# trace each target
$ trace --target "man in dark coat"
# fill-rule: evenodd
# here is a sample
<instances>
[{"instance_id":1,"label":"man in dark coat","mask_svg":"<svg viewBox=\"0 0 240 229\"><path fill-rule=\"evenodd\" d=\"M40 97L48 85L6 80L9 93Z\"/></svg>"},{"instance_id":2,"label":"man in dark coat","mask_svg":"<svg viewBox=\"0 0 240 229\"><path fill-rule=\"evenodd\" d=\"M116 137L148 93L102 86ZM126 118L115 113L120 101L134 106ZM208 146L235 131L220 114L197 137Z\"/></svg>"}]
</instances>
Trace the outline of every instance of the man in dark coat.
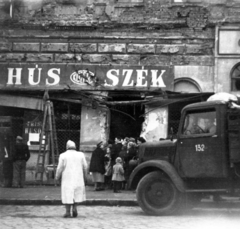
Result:
<instances>
[{"instance_id":1,"label":"man in dark coat","mask_svg":"<svg viewBox=\"0 0 240 229\"><path fill-rule=\"evenodd\" d=\"M13 187L19 188L17 187L23 188L25 183L25 182L26 162L28 161L30 157L30 153L28 147L24 142L23 144L23 138L19 136L17 136L13 159L13 184L12 188Z\"/></svg>"},{"instance_id":2,"label":"man in dark coat","mask_svg":"<svg viewBox=\"0 0 240 229\"><path fill-rule=\"evenodd\" d=\"M115 161L117 157L118 157L120 152L122 149L122 141L120 137L116 137L115 140L115 144L113 144L111 154L111 161L112 167L115 163Z\"/></svg>"}]
</instances>

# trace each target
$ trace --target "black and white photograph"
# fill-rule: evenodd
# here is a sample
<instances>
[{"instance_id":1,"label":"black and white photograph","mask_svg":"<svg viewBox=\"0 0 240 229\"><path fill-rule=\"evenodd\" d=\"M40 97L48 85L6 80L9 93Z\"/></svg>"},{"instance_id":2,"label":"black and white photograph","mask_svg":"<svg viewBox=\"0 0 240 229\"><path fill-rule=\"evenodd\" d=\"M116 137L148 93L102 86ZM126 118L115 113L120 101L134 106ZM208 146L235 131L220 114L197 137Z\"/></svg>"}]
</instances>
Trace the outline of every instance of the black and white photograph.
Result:
<instances>
[{"instance_id":1,"label":"black and white photograph","mask_svg":"<svg viewBox=\"0 0 240 229\"><path fill-rule=\"evenodd\" d=\"M79 229L219 229L240 228L240 0L0 0L0 229L7 229Z\"/></svg>"}]
</instances>

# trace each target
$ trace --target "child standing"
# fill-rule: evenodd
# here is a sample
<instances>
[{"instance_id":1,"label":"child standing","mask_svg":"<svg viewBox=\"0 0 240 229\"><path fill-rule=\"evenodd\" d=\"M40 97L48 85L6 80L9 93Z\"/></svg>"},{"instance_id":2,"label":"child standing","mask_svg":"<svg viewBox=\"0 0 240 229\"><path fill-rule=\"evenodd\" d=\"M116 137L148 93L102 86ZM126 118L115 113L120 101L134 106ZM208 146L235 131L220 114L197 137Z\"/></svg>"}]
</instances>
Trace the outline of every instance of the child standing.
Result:
<instances>
[{"instance_id":1,"label":"child standing","mask_svg":"<svg viewBox=\"0 0 240 229\"><path fill-rule=\"evenodd\" d=\"M113 167L113 173L112 177L113 185L113 192L115 193L119 193L122 191L120 191L122 187L122 181L124 181L125 180L124 175L124 171L122 163L122 159L119 157L116 158L116 163Z\"/></svg>"}]
</instances>

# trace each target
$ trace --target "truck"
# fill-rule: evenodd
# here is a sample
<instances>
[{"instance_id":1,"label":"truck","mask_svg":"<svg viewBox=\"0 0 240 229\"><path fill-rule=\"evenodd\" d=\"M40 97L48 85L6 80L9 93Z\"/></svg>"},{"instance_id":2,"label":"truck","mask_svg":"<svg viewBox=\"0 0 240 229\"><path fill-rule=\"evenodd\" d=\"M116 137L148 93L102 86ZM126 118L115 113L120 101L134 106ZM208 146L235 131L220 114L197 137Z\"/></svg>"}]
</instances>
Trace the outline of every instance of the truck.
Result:
<instances>
[{"instance_id":1,"label":"truck","mask_svg":"<svg viewBox=\"0 0 240 229\"><path fill-rule=\"evenodd\" d=\"M182 110L177 134L167 139L154 142L148 142L144 143L139 146L139 163L132 172L129 181L129 188L136 190L137 202L144 212L150 215L165 215L172 214L185 206L191 207L200 202L202 198L209 195L216 196L223 195L234 196L240 188L240 109L232 109L228 101L216 100L218 101L208 101L196 103L185 106ZM209 120L212 120L212 125L216 126L214 131L208 131ZM191 130L190 125L194 126Z\"/></svg>"}]
</instances>

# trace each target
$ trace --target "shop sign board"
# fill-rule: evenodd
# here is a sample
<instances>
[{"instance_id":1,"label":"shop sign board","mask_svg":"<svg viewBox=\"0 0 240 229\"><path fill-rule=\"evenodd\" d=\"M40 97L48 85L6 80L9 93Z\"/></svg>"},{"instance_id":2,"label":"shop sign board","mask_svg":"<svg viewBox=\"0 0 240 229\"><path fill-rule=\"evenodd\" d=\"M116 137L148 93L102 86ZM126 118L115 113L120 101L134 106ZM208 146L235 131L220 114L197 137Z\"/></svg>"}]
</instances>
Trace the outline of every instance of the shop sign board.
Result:
<instances>
[{"instance_id":1,"label":"shop sign board","mask_svg":"<svg viewBox=\"0 0 240 229\"><path fill-rule=\"evenodd\" d=\"M174 81L173 69L168 66L136 66L114 65L93 65L71 64L52 64L40 63L36 64L24 63L19 63L7 64L0 64L1 71L0 74L0 87L6 89L20 89L24 88L31 89L43 89L47 88L52 89L61 89L65 88L95 90L114 90L118 89L133 90L148 90L160 88L164 90L173 90L173 79Z\"/></svg>"}]
</instances>

